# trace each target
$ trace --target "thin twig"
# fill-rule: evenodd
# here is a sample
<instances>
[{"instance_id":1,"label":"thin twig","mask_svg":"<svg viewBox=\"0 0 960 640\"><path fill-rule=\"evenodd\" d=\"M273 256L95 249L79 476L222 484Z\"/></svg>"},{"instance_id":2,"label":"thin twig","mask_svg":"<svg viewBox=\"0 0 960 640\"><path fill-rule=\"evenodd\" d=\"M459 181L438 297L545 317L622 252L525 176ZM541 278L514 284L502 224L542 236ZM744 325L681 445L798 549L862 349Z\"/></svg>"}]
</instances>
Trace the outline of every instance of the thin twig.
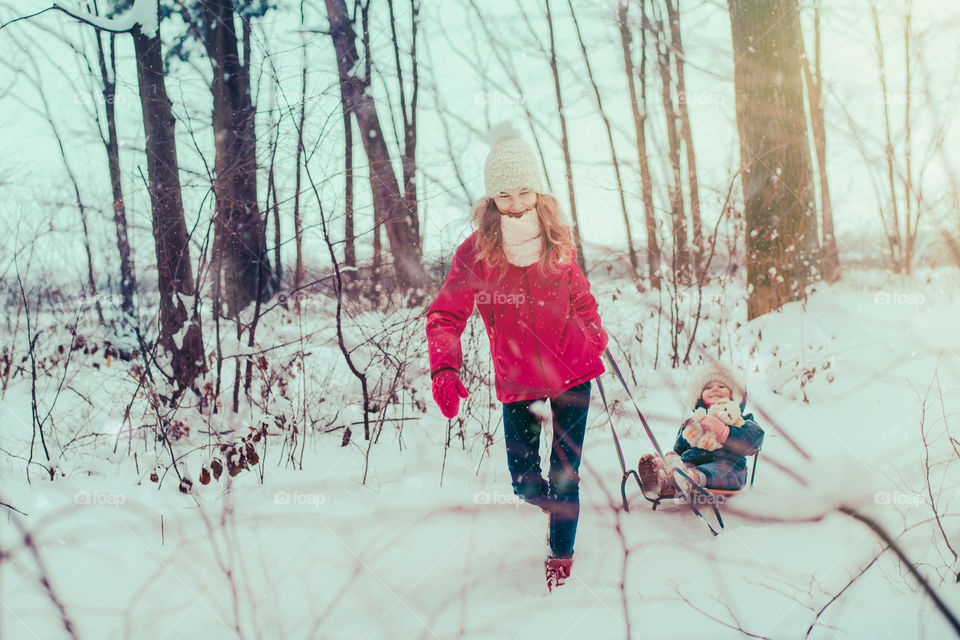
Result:
<instances>
[{"instance_id":1,"label":"thin twig","mask_svg":"<svg viewBox=\"0 0 960 640\"><path fill-rule=\"evenodd\" d=\"M931 598L938 609L951 625L956 633L960 637L960 622L926 580L917 570L915 566L906 556L902 550L877 521L860 513L852 508L844 506L838 506L839 511L863 523L867 526L891 548L907 569L920 585L924 592Z\"/></svg>"}]
</instances>

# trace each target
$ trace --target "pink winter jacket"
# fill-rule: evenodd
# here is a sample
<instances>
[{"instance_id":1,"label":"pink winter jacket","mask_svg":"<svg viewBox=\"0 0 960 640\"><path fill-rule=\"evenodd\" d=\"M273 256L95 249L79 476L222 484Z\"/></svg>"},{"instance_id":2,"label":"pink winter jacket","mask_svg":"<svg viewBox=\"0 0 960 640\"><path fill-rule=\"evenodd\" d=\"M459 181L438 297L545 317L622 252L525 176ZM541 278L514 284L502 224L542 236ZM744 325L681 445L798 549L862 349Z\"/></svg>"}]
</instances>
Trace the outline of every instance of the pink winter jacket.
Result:
<instances>
[{"instance_id":1,"label":"pink winter jacket","mask_svg":"<svg viewBox=\"0 0 960 640\"><path fill-rule=\"evenodd\" d=\"M460 337L476 303L487 332L494 365L496 397L503 403L546 397L555 398L569 388L598 376L605 371L600 356L606 348L608 337L601 325L596 303L584 274L573 258L558 276L541 277L536 264L526 267L509 265L504 275L498 277L493 269L476 259L476 231L457 248L450 271L436 299L427 312L426 330L428 341L431 376L444 369L461 370L462 360Z\"/></svg>"}]
</instances>

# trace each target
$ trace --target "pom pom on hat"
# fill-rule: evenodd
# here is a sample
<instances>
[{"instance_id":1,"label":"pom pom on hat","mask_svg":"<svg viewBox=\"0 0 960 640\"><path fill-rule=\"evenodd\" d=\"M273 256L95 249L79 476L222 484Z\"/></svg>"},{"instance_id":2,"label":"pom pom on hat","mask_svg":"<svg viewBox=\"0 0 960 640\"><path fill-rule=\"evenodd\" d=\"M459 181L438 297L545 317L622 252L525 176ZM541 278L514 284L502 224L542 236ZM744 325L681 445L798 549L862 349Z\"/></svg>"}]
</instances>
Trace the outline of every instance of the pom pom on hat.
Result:
<instances>
[{"instance_id":1,"label":"pom pom on hat","mask_svg":"<svg viewBox=\"0 0 960 640\"><path fill-rule=\"evenodd\" d=\"M486 159L484 170L486 197L493 197L505 190L527 187L536 192L542 192L542 185L538 165L532 149L521 139L519 134L509 122L503 122L491 128L486 137L491 149Z\"/></svg>"},{"instance_id":2,"label":"pom pom on hat","mask_svg":"<svg viewBox=\"0 0 960 640\"><path fill-rule=\"evenodd\" d=\"M520 139L520 135L509 121L503 121L492 127L485 136L488 146L493 147L500 142L514 138Z\"/></svg>"},{"instance_id":3,"label":"pom pom on hat","mask_svg":"<svg viewBox=\"0 0 960 640\"><path fill-rule=\"evenodd\" d=\"M704 388L709 382L719 381L731 389L733 400L742 407L746 399L746 389L743 377L732 369L718 364L708 363L699 368L691 377L687 386L687 393L685 399L685 407L691 411L695 409Z\"/></svg>"}]
</instances>

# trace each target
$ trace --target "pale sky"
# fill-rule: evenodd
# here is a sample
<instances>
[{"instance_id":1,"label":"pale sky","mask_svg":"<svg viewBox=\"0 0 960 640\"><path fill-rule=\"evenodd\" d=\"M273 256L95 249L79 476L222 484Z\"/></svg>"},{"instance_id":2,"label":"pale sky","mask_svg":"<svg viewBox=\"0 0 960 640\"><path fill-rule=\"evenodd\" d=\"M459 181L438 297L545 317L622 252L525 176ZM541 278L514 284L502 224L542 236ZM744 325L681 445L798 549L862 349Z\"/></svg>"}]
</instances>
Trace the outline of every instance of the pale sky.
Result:
<instances>
[{"instance_id":1,"label":"pale sky","mask_svg":"<svg viewBox=\"0 0 960 640\"><path fill-rule=\"evenodd\" d=\"M32 268L44 265L50 277L67 272L82 280L85 269L75 197L46 118L27 110L43 108L33 84L10 70L16 67L36 76L31 60L36 62L71 165L81 183L101 278L117 270L106 158L88 114L93 104L87 70L76 54L42 27L91 44L91 30L54 11L21 23L0 31L0 88L0 131L6 152L0 160L0 182L6 188L0 218L7 229L5 255L43 232ZM547 170L562 204L567 202L552 76L513 0L480 3L500 53L512 60L522 80L522 92L516 90L499 67L480 26L468 2L424 3L419 45L422 65L433 61L434 73L421 69L424 88L436 77L445 113L442 121L436 116L434 95L426 88L420 94L418 162L424 171L420 192L426 251L449 253L468 231L464 196L449 159L444 130L448 127L463 178L472 196L480 195L486 145L462 124L482 129L500 120L511 120L530 142L522 103L546 129L537 133L547 155ZM838 236L848 240L880 233L876 189L886 198L882 157L883 120L872 27L866 0L852 0L823 9L823 71L827 88L828 164ZM733 95L730 24L724 3L683 1L681 22L688 59L686 77L705 224L713 222L739 159ZM956 47L960 7L946 0L915 0L913 31L923 33L910 98L914 119L913 163L928 200L948 191L959 143L956 125L958 60ZM623 246L623 224L605 131L597 114L565 2L554 2L558 46L567 66L562 76L582 231L588 242ZM636 244L643 244L642 213L635 169L636 151L617 31L610 19L614 0L605 3L581 2L576 5L606 109L613 123ZM325 212L336 217L342 200L342 135L333 55L327 37L309 33L308 144L316 145L310 168L322 185ZM209 74L209 62L197 56L194 69L178 63L167 85L178 119L179 151L188 227L210 206L205 169L187 128L212 166L213 154L209 126L210 99L200 74ZM118 107L126 195L139 270L153 263L149 207L139 171L147 172L142 154L143 136L129 36L119 36ZM300 40L294 11L268 14L257 50L269 49L289 100L299 95ZM902 15L906 2L882 2L881 11L895 144L901 144L904 107ZM264 64L259 100L259 156L268 163L268 111L285 105L268 84L272 68ZM287 113L277 156L280 198L292 197L294 148ZM648 67L651 151L666 148L655 67ZM383 22L373 25L374 61L388 74L393 66L388 30ZM653 160L657 207L664 206L663 150ZM41 2L19 3L14 10L8 1L0 9L2 20L44 7ZM875 165L869 171L840 104L844 104ZM541 2L524 3L532 22L545 40ZM319 223L315 200L309 192L304 198L307 225ZM383 83L375 85L383 124L387 123ZM166 45L178 26L167 21L161 27ZM288 205L282 231L286 239L293 233ZM924 222L950 214L948 208L939 205ZM936 134L943 133L943 151L929 151ZM324 252L314 251L310 257L322 266ZM810 28L811 11L803 10L804 27ZM358 193L358 207L369 203L365 193ZM314 16L308 24L323 26L323 16Z\"/></svg>"}]
</instances>

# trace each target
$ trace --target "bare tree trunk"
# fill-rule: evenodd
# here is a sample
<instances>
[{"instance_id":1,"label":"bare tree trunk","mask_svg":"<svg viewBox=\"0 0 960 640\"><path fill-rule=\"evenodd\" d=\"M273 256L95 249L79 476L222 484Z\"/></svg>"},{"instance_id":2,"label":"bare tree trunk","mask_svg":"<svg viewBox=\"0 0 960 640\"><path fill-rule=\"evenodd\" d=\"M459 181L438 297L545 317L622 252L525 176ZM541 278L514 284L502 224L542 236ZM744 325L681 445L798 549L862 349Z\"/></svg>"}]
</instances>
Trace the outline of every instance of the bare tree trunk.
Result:
<instances>
[{"instance_id":1,"label":"bare tree trunk","mask_svg":"<svg viewBox=\"0 0 960 640\"><path fill-rule=\"evenodd\" d=\"M427 32L423 41L428 64L425 68L431 75L431 85L435 89L427 93L434 99L434 110L438 117L443 134L449 165L462 192L464 208L469 209L475 201L468 187L461 164L463 160L452 136L450 122L459 120L463 124L463 120L458 114L447 109L443 100L444 92L435 70L436 66L430 49L431 35ZM424 30L428 29L430 25L424 24Z\"/></svg>"},{"instance_id":2,"label":"bare tree trunk","mask_svg":"<svg viewBox=\"0 0 960 640\"><path fill-rule=\"evenodd\" d=\"M915 236L915 232L911 232L911 216L919 217L919 198L917 210L912 212L911 201L914 194L911 157L911 123L910 114L912 98L911 89L911 34L912 0L908 0L904 26L905 93L906 99L904 122L904 145L905 167L904 183L905 207L904 217L905 221L905 248L903 256L903 269L907 274L911 274Z\"/></svg>"},{"instance_id":3,"label":"bare tree trunk","mask_svg":"<svg viewBox=\"0 0 960 640\"><path fill-rule=\"evenodd\" d=\"M104 324L104 317L97 291L89 233L86 215L86 206L82 198L77 177L68 160L62 137L56 123L43 83L43 75L35 59L31 58L35 73L34 77L24 74L33 85L39 94L43 105L42 117L46 119L51 129L59 150L65 170L72 186L81 224L82 236L87 265L87 284L84 297L93 300L100 324ZM23 71L17 69L18 74Z\"/></svg>"},{"instance_id":4,"label":"bare tree trunk","mask_svg":"<svg viewBox=\"0 0 960 640\"><path fill-rule=\"evenodd\" d=\"M125 316L132 318L134 314L134 297L136 290L135 268L129 245L119 159L119 148L115 112L116 83L115 35L109 35L110 59L108 67L101 36L101 32L97 30L95 34L104 101L108 136L105 141L113 200L113 211L117 237L117 244L120 260L120 283L122 302L122 310Z\"/></svg>"},{"instance_id":5,"label":"bare tree trunk","mask_svg":"<svg viewBox=\"0 0 960 640\"><path fill-rule=\"evenodd\" d=\"M159 344L170 354L174 381L178 384L177 394L188 388L195 388L196 379L205 369L201 325L198 317L196 300L186 300L193 305L190 321L184 299L196 295L186 227L183 214L175 140L175 120L166 90L159 24L159 3L156 4L156 30L148 35L142 32L139 22L128 30L133 39L137 67L139 91L143 116L153 227L157 257L158 285L160 297L160 329ZM93 24L87 16L53 5L58 10L89 24Z\"/></svg>"},{"instance_id":6,"label":"bare tree trunk","mask_svg":"<svg viewBox=\"0 0 960 640\"><path fill-rule=\"evenodd\" d=\"M941 235L949 250L956 265L960 268L960 221L957 221L955 229L941 228ZM960 208L955 201L954 209Z\"/></svg>"},{"instance_id":7,"label":"bare tree trunk","mask_svg":"<svg viewBox=\"0 0 960 640\"><path fill-rule=\"evenodd\" d=\"M403 200L406 211L413 212L415 219L418 205L416 181L417 107L419 92L419 73L416 54L419 7L419 0L411 0L411 42L410 57L412 94L408 108L406 96L406 84L401 64L399 43L396 28L393 0L387 0L399 92L400 109L403 122L403 150L401 156L401 162L403 178Z\"/></svg>"},{"instance_id":8,"label":"bare tree trunk","mask_svg":"<svg viewBox=\"0 0 960 640\"><path fill-rule=\"evenodd\" d=\"M628 211L626 204L620 167L615 148L611 123L603 107L602 99L589 60L586 45L583 39L572 1L568 0L569 11L575 28L589 79L594 92L598 112L604 124L613 164L614 171L625 228L628 252L631 266L631 274L635 280L638 276L638 260L633 242Z\"/></svg>"},{"instance_id":9,"label":"bare tree trunk","mask_svg":"<svg viewBox=\"0 0 960 640\"><path fill-rule=\"evenodd\" d=\"M552 72L561 130L561 145L564 157L565 171L572 223L573 239L577 253L577 261L582 270L586 272L586 264L583 251L578 219L572 173L572 165L567 128L556 53L555 39L550 0L544 0L546 16L549 34L549 62Z\"/></svg>"},{"instance_id":10,"label":"bare tree trunk","mask_svg":"<svg viewBox=\"0 0 960 640\"><path fill-rule=\"evenodd\" d=\"M821 263L824 281L836 282L840 276L838 251L835 237L825 151L825 125L822 82L820 16L820 0L816 0L814 7L814 68L812 73L808 57L804 54L802 59L811 119L811 125L817 157L817 162L821 201L822 243Z\"/></svg>"},{"instance_id":11,"label":"bare tree trunk","mask_svg":"<svg viewBox=\"0 0 960 640\"><path fill-rule=\"evenodd\" d=\"M659 289L661 284L660 269L661 256L656 231L656 221L652 193L652 183L647 152L645 125L647 117L646 108L646 34L649 26L646 17L646 0L641 0L641 62L637 70L640 82L640 95L638 100L632 56L632 35L627 18L629 0L618 0L618 21L637 143L637 148L647 236L647 260L649 281L652 288Z\"/></svg>"},{"instance_id":12,"label":"bare tree trunk","mask_svg":"<svg viewBox=\"0 0 960 640\"><path fill-rule=\"evenodd\" d=\"M376 174L372 160L368 157L368 174L370 178L372 194L374 219L373 224L372 251L373 249L372 265L375 277L379 278L383 264L383 257L382 238L384 222L384 209L383 200L379 190L375 189Z\"/></svg>"},{"instance_id":13,"label":"bare tree trunk","mask_svg":"<svg viewBox=\"0 0 960 640\"><path fill-rule=\"evenodd\" d=\"M350 114L343 102L343 108L345 176L344 211L345 218L344 239L344 266L356 269L357 265L355 242L354 213L353 138L352 124ZM356 272L346 271L343 275L345 280L351 280L356 278Z\"/></svg>"},{"instance_id":14,"label":"bare tree trunk","mask_svg":"<svg viewBox=\"0 0 960 640\"><path fill-rule=\"evenodd\" d=\"M683 284L689 283L689 260L685 207L682 189L680 150L680 137L678 131L677 115L672 93L673 80L670 48L662 20L656 17L654 32L656 38L657 62L661 80L661 94L666 120L671 171L670 193L673 253L673 269L678 272L678 283Z\"/></svg>"},{"instance_id":15,"label":"bare tree trunk","mask_svg":"<svg viewBox=\"0 0 960 640\"><path fill-rule=\"evenodd\" d=\"M347 108L341 84L341 102L344 132L344 157L345 163L344 206L344 265L352 269L342 274L345 281L355 280L357 276L356 270L357 266L355 242L354 215L353 132L350 112ZM303 94L306 95L306 43L304 39L304 65ZM304 23L303 0L301 0L301 22ZM301 121L304 117L304 112L302 108L301 113ZM369 69L369 60L366 61Z\"/></svg>"},{"instance_id":16,"label":"bare tree trunk","mask_svg":"<svg viewBox=\"0 0 960 640\"><path fill-rule=\"evenodd\" d=\"M900 229L898 199L895 186L894 149L892 138L888 101L884 55L880 31L878 10L875 1L871 6L871 10L876 41L876 50L878 59L885 132L885 142L884 153L887 165L887 174L892 213L892 232L888 232L888 244L891 256L892 265L895 272L900 273L903 267L903 240Z\"/></svg>"},{"instance_id":17,"label":"bare tree trunk","mask_svg":"<svg viewBox=\"0 0 960 640\"><path fill-rule=\"evenodd\" d=\"M797 0L729 0L735 60L736 111L740 140L747 236L748 320L777 309L787 302L804 298L807 285L811 277L811 261L804 251L812 183L802 84L801 53Z\"/></svg>"},{"instance_id":18,"label":"bare tree trunk","mask_svg":"<svg viewBox=\"0 0 960 640\"><path fill-rule=\"evenodd\" d=\"M375 199L379 197L384 213L384 223L390 243L399 286L403 288L427 286L429 278L422 265L420 248L419 225L415 210L411 211L406 205L394 172L373 98L368 92L369 80L356 75L355 66L359 59L356 47L353 25L348 16L345 0L325 0L332 38L337 56L340 82L347 108L356 120L365 150L372 169L371 177Z\"/></svg>"},{"instance_id":19,"label":"bare tree trunk","mask_svg":"<svg viewBox=\"0 0 960 640\"><path fill-rule=\"evenodd\" d=\"M72 179L78 209L80 216L83 236L84 246L87 262L88 295L92 297L94 301L94 305L101 325L104 324L104 317L102 311L102 306L98 297L95 277L94 273L93 262L89 231L86 216L86 208L82 200L78 185L74 176L68 166L68 171ZM67 161L62 144L58 139L65 165Z\"/></svg>"},{"instance_id":20,"label":"bare tree trunk","mask_svg":"<svg viewBox=\"0 0 960 640\"><path fill-rule=\"evenodd\" d=\"M372 196L373 208L372 264L374 280L379 280L382 267L382 240L384 213L383 208L383 202L379 192L375 185L376 174L372 160L368 155L367 160L367 171ZM371 80L371 57L369 27L369 10L370 0L363 2L357 1L361 12L361 21L364 68L364 81L368 87ZM349 113L344 85L341 82L341 99L345 110Z\"/></svg>"},{"instance_id":21,"label":"bare tree trunk","mask_svg":"<svg viewBox=\"0 0 960 640\"><path fill-rule=\"evenodd\" d=\"M278 124L276 128L276 134L270 145L270 163L268 171L268 179L265 210L268 214L272 211L274 223L274 263L273 280L278 283L282 281L283 273L281 254L282 239L277 190L275 174L276 155L279 143L279 137L280 129ZM271 196L273 203L271 207Z\"/></svg>"},{"instance_id":22,"label":"bare tree trunk","mask_svg":"<svg viewBox=\"0 0 960 640\"><path fill-rule=\"evenodd\" d=\"M296 252L293 291L299 292L303 281L302 223L300 209L302 159L304 154L303 133L305 122L305 107L307 91L307 65L306 42L303 32L301 32L302 61L301 78L300 111L297 129L297 147L295 157L295 185L293 213ZM300 9L301 29L304 29L304 2L301 0ZM300 310L300 296L296 295L296 309Z\"/></svg>"},{"instance_id":23,"label":"bare tree trunk","mask_svg":"<svg viewBox=\"0 0 960 640\"><path fill-rule=\"evenodd\" d=\"M185 298L196 294L182 202L175 143L175 121L165 87L159 30L150 38L135 27L132 32L136 54L140 95L144 122L148 171L159 282L161 323L160 344L171 354L174 376L182 389L192 387L197 376L205 370L201 325L195 309L179 345L174 337L180 334L188 319Z\"/></svg>"},{"instance_id":24,"label":"bare tree trunk","mask_svg":"<svg viewBox=\"0 0 960 640\"><path fill-rule=\"evenodd\" d=\"M214 252L219 274L223 281L222 298L226 308L215 310L232 318L257 298L268 298L272 293L272 277L265 244L265 220L259 209L257 189L256 136L254 126L254 113L247 65L249 61L249 29L244 22L243 36L246 61L241 63L235 23L235 8L233 0L210 0L202 4L206 50L213 64L213 125L216 151L214 191L216 203Z\"/></svg>"},{"instance_id":25,"label":"bare tree trunk","mask_svg":"<svg viewBox=\"0 0 960 640\"><path fill-rule=\"evenodd\" d=\"M675 7L672 0L665 0L670 28L676 74L678 97L678 112L680 123L680 134L686 154L688 184L690 195L690 216L692 223L693 245L692 268L698 283L702 283L705 273L701 273L701 264L705 256L699 195L698 179L691 126L686 96L684 71L685 63L685 56L679 19L679 0Z\"/></svg>"}]
</instances>

